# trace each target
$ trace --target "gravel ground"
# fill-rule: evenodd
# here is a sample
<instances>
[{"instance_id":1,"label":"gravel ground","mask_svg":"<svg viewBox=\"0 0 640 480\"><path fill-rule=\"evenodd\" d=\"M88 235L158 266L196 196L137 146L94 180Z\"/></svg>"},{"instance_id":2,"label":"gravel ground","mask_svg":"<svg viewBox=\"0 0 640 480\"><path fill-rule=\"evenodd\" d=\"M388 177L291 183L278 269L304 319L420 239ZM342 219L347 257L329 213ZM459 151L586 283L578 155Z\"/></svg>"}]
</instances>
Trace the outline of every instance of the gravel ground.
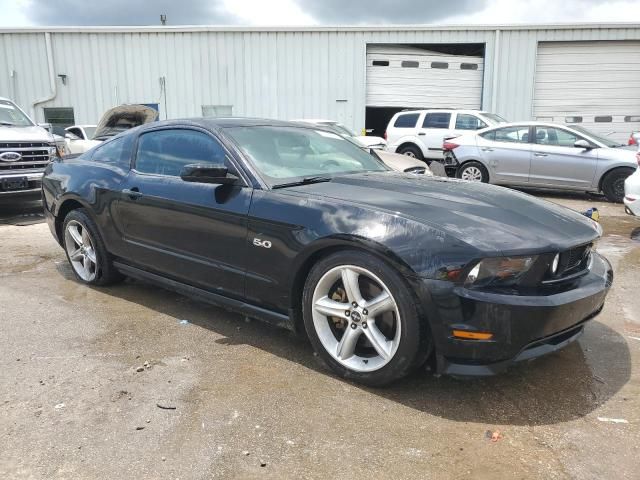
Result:
<instances>
[{"instance_id":1,"label":"gravel ground","mask_svg":"<svg viewBox=\"0 0 640 480\"><path fill-rule=\"evenodd\" d=\"M122 478L152 479L269 478L409 478L636 479L640 444L640 297L637 292L640 269L640 220L625 215L621 206L606 203L599 197L557 194L548 199L581 211L596 205L601 211L605 236L598 247L613 263L616 277L603 313L590 323L580 341L558 353L515 368L498 377L464 381L420 372L386 389L367 389L333 377L313 354L309 345L283 331L133 280L111 288L88 288L75 282L61 250L42 221L38 204L1 205L0 215L0 479L57 479Z\"/></svg>"}]
</instances>

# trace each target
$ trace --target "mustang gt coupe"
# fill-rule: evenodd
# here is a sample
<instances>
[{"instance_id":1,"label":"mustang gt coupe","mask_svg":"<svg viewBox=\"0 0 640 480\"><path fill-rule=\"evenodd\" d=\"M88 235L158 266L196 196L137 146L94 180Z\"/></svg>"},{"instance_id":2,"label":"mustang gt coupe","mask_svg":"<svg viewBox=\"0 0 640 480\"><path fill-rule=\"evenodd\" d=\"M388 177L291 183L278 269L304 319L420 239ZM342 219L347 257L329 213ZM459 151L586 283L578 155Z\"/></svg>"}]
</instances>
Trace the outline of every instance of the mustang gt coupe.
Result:
<instances>
[{"instance_id":1,"label":"mustang gt coupe","mask_svg":"<svg viewBox=\"0 0 640 480\"><path fill-rule=\"evenodd\" d=\"M386 385L429 361L439 373L467 376L495 374L518 362L556 351L579 337L587 321L600 313L613 278L611 264L594 250L602 231L597 223L577 213L519 192L492 185L391 171L376 157L334 133L316 127L271 120L234 118L177 120L150 123L128 130L75 158L57 159L47 168L43 182L44 209L52 233L64 249L77 280L89 285L106 285L130 276L289 328L307 336L320 357L339 375L372 386Z\"/></svg>"}]
</instances>

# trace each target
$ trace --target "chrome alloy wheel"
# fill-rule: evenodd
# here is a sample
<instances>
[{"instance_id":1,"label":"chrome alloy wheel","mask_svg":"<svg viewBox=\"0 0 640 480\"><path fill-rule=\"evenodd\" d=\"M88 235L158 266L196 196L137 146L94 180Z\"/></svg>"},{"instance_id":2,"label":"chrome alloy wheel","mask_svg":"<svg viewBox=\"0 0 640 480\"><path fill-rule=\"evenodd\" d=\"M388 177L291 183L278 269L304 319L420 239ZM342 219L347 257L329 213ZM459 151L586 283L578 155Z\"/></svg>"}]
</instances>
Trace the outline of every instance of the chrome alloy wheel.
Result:
<instances>
[{"instance_id":1,"label":"chrome alloy wheel","mask_svg":"<svg viewBox=\"0 0 640 480\"><path fill-rule=\"evenodd\" d=\"M65 244L65 248L67 252L72 266L77 275L83 280L87 282L91 282L95 279L97 271L97 260L95 251L92 240L88 231L82 224L72 219L67 225L64 236Z\"/></svg>"},{"instance_id":2,"label":"chrome alloy wheel","mask_svg":"<svg viewBox=\"0 0 640 480\"><path fill-rule=\"evenodd\" d=\"M475 182L482 182L482 173L479 168L474 166L470 166L463 171L460 178L464 180Z\"/></svg>"},{"instance_id":3,"label":"chrome alloy wheel","mask_svg":"<svg viewBox=\"0 0 640 480\"><path fill-rule=\"evenodd\" d=\"M349 265L344 265L333 268L325 273L317 283L313 296L312 314L314 327L321 343L328 353L338 362L348 369L358 372L370 372L380 369L392 360L400 344L401 332L400 316L397 304L386 285L373 273L361 267Z\"/></svg>"}]
</instances>

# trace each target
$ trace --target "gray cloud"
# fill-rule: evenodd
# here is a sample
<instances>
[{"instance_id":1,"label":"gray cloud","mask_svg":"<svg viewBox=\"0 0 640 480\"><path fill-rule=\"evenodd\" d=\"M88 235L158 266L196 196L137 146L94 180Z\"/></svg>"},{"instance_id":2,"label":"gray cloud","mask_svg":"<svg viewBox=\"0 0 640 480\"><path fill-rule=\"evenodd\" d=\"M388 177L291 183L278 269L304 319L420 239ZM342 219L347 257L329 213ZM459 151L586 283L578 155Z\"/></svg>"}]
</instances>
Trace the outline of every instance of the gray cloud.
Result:
<instances>
[{"instance_id":1,"label":"gray cloud","mask_svg":"<svg viewBox=\"0 0 640 480\"><path fill-rule=\"evenodd\" d=\"M101 0L89 2L85 0L32 0L28 5L26 14L34 23L42 25L72 25L76 26L93 25L160 25L160 14L167 14L167 25L217 24L237 24L237 19L223 10L220 0Z\"/></svg>"},{"instance_id":2,"label":"gray cloud","mask_svg":"<svg viewBox=\"0 0 640 480\"><path fill-rule=\"evenodd\" d=\"M451 0L444 2L440 0L295 0L302 8L320 23L333 24L359 24L363 23L404 24L429 23L447 18L455 15L475 13L484 9L488 5L488 0Z\"/></svg>"}]
</instances>

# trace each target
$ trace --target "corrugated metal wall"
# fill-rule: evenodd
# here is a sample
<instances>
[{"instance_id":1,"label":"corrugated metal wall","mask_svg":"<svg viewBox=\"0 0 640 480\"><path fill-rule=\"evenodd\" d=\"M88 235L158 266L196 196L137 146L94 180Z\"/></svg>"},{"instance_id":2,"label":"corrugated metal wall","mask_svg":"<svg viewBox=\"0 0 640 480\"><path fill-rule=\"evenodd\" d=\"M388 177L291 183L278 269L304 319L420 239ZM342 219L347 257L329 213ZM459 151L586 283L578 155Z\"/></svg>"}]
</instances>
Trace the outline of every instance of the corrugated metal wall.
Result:
<instances>
[{"instance_id":1,"label":"corrugated metal wall","mask_svg":"<svg viewBox=\"0 0 640 480\"><path fill-rule=\"evenodd\" d=\"M42 107L74 107L76 123L95 123L107 108L122 103L159 103L162 117L201 116L202 105L233 105L234 115L259 116L285 119L309 117L335 118L356 129L364 127L365 103L366 43L432 44L437 43L484 43L486 47L482 106L514 120L531 118L537 42L557 40L640 39L640 25L631 27L594 28L590 27L535 29L502 29L499 35L494 28L460 28L442 29L426 27L281 29L192 28L88 29L74 32L70 29L0 30L0 96L12 97L29 112L34 101L50 94L44 34L50 30L53 45L55 73L67 75L65 86L57 77L57 98L37 108L37 120L43 120ZM493 90L494 53L496 35L500 39L495 98ZM166 104L160 88L160 77L166 77Z\"/></svg>"}]
</instances>

